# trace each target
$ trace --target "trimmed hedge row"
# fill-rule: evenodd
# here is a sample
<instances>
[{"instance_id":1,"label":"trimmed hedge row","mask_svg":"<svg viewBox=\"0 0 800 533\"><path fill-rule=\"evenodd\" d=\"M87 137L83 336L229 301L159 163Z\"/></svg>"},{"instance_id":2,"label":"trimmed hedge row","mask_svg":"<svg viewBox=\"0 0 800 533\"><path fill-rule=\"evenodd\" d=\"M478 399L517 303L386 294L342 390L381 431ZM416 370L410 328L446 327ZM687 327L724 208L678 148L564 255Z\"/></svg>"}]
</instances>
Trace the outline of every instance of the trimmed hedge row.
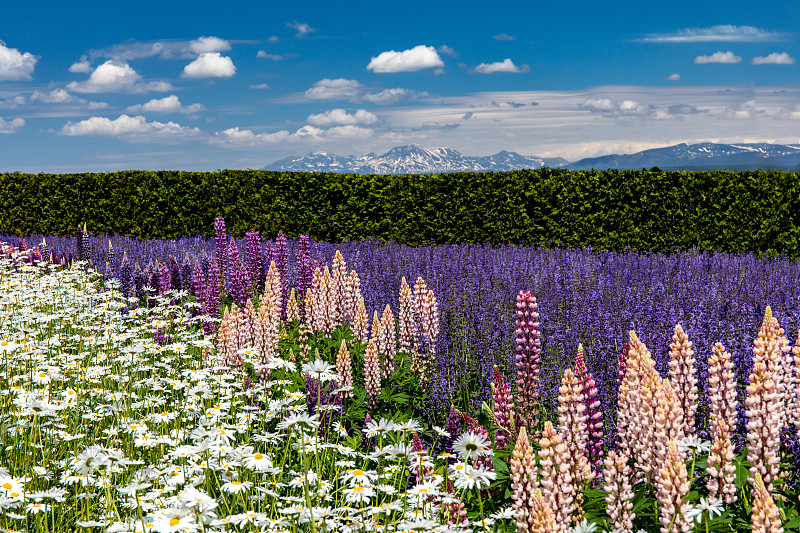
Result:
<instances>
[{"instance_id":1,"label":"trimmed hedge row","mask_svg":"<svg viewBox=\"0 0 800 533\"><path fill-rule=\"evenodd\" d=\"M668 251L696 246L713 251L771 253L800 258L800 182L796 173L769 171L726 172L578 171L545 169L492 173L465 173L395 176L224 170L211 173L167 171L131 171L97 174L0 174L0 231L18 234L71 234L79 223L86 222L91 233L119 233L142 238L174 238L182 235L212 235L214 216L224 216L229 234L239 237L254 229L271 238L281 229L288 237L304 234L324 241L356 240L371 237L408 243L437 242L459 243L508 242L620 250L626 248Z\"/></svg>"}]
</instances>

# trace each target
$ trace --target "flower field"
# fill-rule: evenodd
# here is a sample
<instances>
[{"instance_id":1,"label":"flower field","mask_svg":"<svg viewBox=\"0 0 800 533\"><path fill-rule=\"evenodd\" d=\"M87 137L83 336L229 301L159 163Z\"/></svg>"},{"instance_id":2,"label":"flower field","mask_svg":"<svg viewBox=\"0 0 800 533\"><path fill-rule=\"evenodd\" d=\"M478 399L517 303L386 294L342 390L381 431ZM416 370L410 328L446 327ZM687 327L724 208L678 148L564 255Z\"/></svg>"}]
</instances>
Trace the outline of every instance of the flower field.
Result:
<instances>
[{"instance_id":1,"label":"flower field","mask_svg":"<svg viewBox=\"0 0 800 533\"><path fill-rule=\"evenodd\" d=\"M81 227L75 236L0 236L0 351L3 357L0 465L0 527L8 531L626 531L788 531L800 528L797 481L800 477L800 263L779 258L685 252L668 255L543 248L433 245L416 248L368 241L333 244L282 237L265 243L254 231L238 241L225 234L224 218L216 219L216 237L155 241L91 236Z\"/></svg>"}]
</instances>

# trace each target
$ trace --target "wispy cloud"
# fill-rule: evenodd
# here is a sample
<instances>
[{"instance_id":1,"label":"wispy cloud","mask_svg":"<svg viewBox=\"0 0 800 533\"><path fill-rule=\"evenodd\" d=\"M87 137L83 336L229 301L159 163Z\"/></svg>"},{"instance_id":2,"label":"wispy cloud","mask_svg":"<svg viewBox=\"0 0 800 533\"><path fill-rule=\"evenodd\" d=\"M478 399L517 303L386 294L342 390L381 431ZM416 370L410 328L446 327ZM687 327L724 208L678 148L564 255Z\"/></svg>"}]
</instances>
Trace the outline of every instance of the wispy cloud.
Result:
<instances>
[{"instance_id":1,"label":"wispy cloud","mask_svg":"<svg viewBox=\"0 0 800 533\"><path fill-rule=\"evenodd\" d=\"M795 63L795 59L785 52L780 53L774 52L766 56L759 56L755 57L750 61L754 65L765 65L769 64L774 65L790 65Z\"/></svg>"},{"instance_id":2,"label":"wispy cloud","mask_svg":"<svg viewBox=\"0 0 800 533\"><path fill-rule=\"evenodd\" d=\"M90 50L88 54L70 68L71 72L86 72L85 68L91 60L99 58L110 58L120 62L124 62L153 57L158 57L163 59L184 58L194 58L204 53L215 52L222 52L231 50L230 41L214 36L202 36L192 40L135 41L117 44L106 48ZM85 70L72 70L81 68Z\"/></svg>"},{"instance_id":3,"label":"wispy cloud","mask_svg":"<svg viewBox=\"0 0 800 533\"><path fill-rule=\"evenodd\" d=\"M297 30L297 37L303 37L308 34L316 31L316 29L311 27L306 23L302 23L296 21L286 24L287 27Z\"/></svg>"},{"instance_id":4,"label":"wispy cloud","mask_svg":"<svg viewBox=\"0 0 800 533\"><path fill-rule=\"evenodd\" d=\"M494 37L492 38L499 41L512 41L516 40L516 37L503 33L492 36Z\"/></svg>"},{"instance_id":5,"label":"wispy cloud","mask_svg":"<svg viewBox=\"0 0 800 533\"><path fill-rule=\"evenodd\" d=\"M662 43L691 43L714 42L760 42L781 41L787 38L785 34L749 26L717 25L705 28L690 28L682 29L672 33L659 33L649 34L638 40L639 42Z\"/></svg>"},{"instance_id":6,"label":"wispy cloud","mask_svg":"<svg viewBox=\"0 0 800 533\"><path fill-rule=\"evenodd\" d=\"M0 134L8 134L15 133L25 125L25 120L21 118L16 118L10 121L6 121L2 118L0 118Z\"/></svg>"},{"instance_id":7,"label":"wispy cloud","mask_svg":"<svg viewBox=\"0 0 800 533\"><path fill-rule=\"evenodd\" d=\"M314 85L303 93L303 100L314 100L349 101L353 103L367 102L382 105L391 105L401 102L420 99L429 97L428 93L415 91L404 88L392 88L379 90L371 89L356 80L342 78L334 79L325 78L313 84Z\"/></svg>"},{"instance_id":8,"label":"wispy cloud","mask_svg":"<svg viewBox=\"0 0 800 533\"><path fill-rule=\"evenodd\" d=\"M530 71L529 66L524 64L520 66L516 66L510 58L507 58L501 62L488 63L481 63L469 72L473 72L483 74L506 73L525 73Z\"/></svg>"},{"instance_id":9,"label":"wispy cloud","mask_svg":"<svg viewBox=\"0 0 800 533\"><path fill-rule=\"evenodd\" d=\"M695 64L709 64L713 63L724 64L735 64L741 62L742 58L729 51L723 52L719 51L711 55L705 55L697 56L694 61Z\"/></svg>"}]
</instances>

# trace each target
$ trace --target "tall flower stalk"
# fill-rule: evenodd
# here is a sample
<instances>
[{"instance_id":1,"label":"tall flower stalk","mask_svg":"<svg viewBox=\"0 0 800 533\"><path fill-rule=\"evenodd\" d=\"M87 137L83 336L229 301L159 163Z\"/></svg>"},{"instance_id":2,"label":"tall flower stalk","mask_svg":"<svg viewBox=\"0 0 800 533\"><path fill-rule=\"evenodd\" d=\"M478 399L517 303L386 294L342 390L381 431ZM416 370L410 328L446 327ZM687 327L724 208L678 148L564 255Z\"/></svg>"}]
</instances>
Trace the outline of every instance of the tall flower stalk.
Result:
<instances>
[{"instance_id":1,"label":"tall flower stalk","mask_svg":"<svg viewBox=\"0 0 800 533\"><path fill-rule=\"evenodd\" d=\"M530 291L521 290L517 296L516 309L516 331L515 354L516 364L517 403L522 421L531 431L538 426L538 415L539 373L541 348L538 307L536 299Z\"/></svg>"}]
</instances>

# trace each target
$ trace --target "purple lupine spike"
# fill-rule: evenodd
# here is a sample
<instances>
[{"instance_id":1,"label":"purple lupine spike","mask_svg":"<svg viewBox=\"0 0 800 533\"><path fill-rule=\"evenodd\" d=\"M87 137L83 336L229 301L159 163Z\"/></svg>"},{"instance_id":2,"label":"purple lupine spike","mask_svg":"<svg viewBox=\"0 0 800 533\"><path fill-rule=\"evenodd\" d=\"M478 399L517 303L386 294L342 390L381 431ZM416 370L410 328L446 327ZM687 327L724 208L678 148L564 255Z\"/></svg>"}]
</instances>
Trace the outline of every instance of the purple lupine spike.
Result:
<instances>
[{"instance_id":1,"label":"purple lupine spike","mask_svg":"<svg viewBox=\"0 0 800 533\"><path fill-rule=\"evenodd\" d=\"M172 289L171 273L169 268L165 262L161 262L158 267L158 284L157 286L159 294L164 294Z\"/></svg>"},{"instance_id":2,"label":"purple lupine spike","mask_svg":"<svg viewBox=\"0 0 800 533\"><path fill-rule=\"evenodd\" d=\"M169 257L170 283L170 288L175 291L181 290L182 282L180 267L178 264L176 259L171 255Z\"/></svg>"},{"instance_id":3,"label":"purple lupine spike","mask_svg":"<svg viewBox=\"0 0 800 533\"><path fill-rule=\"evenodd\" d=\"M301 235L298 242L297 257L297 294L301 295L299 309L301 321L305 319L305 300L302 296L306 294L307 289L312 287L313 273L313 266L310 254L310 239L308 235Z\"/></svg>"},{"instance_id":4,"label":"purple lupine spike","mask_svg":"<svg viewBox=\"0 0 800 533\"><path fill-rule=\"evenodd\" d=\"M81 252L83 260L89 261L91 266L91 264L89 234L87 230L87 226L84 222L83 228L81 246Z\"/></svg>"},{"instance_id":5,"label":"purple lupine spike","mask_svg":"<svg viewBox=\"0 0 800 533\"><path fill-rule=\"evenodd\" d=\"M194 296L198 302L201 300L201 296L205 285L205 277L202 271L199 261L195 260L194 266L192 270L191 276L190 295Z\"/></svg>"},{"instance_id":6,"label":"purple lupine spike","mask_svg":"<svg viewBox=\"0 0 800 533\"><path fill-rule=\"evenodd\" d=\"M80 223L77 227L75 235L76 237L76 252L75 256L78 261L84 260L83 253L83 239L84 241L83 231Z\"/></svg>"},{"instance_id":7,"label":"purple lupine spike","mask_svg":"<svg viewBox=\"0 0 800 533\"><path fill-rule=\"evenodd\" d=\"M136 294L136 297L141 300L144 297L143 294L144 293L143 288L147 283L147 276L137 261L134 268L134 276L133 276Z\"/></svg>"},{"instance_id":8,"label":"purple lupine spike","mask_svg":"<svg viewBox=\"0 0 800 533\"><path fill-rule=\"evenodd\" d=\"M338 389L338 383L334 380L327 386L323 385L312 377L309 373L304 373L305 390L309 415L313 415L317 413L319 407L327 406L331 406L334 408L321 411L320 418L321 423L318 429L319 436L327 439L330 435L331 420L331 416L341 411L342 401L342 397L341 393L334 394L332 391ZM319 406L317 404L319 395Z\"/></svg>"},{"instance_id":9,"label":"purple lupine spike","mask_svg":"<svg viewBox=\"0 0 800 533\"><path fill-rule=\"evenodd\" d=\"M218 259L220 271L219 274L221 276L220 283L221 289L226 286L227 269L228 245L226 233L225 220L223 216L217 216L214 223L215 233L216 255Z\"/></svg>"},{"instance_id":10,"label":"purple lupine spike","mask_svg":"<svg viewBox=\"0 0 800 533\"><path fill-rule=\"evenodd\" d=\"M124 252L120 267L120 289L126 297L131 297L135 296L135 288L132 269L126 253L128 252Z\"/></svg>"},{"instance_id":11,"label":"purple lupine spike","mask_svg":"<svg viewBox=\"0 0 800 533\"><path fill-rule=\"evenodd\" d=\"M511 424L514 406L511 391L509 386L500 372L498 366L493 365L494 381L491 385L491 389L493 393L494 407L494 414L500 426L496 434L496 445L498 449L504 449L509 442L515 441L515 430Z\"/></svg>"},{"instance_id":12,"label":"purple lupine spike","mask_svg":"<svg viewBox=\"0 0 800 533\"><path fill-rule=\"evenodd\" d=\"M184 291L188 293L191 291L192 279L192 263L189 257L188 253L186 253L183 261L180 266L180 280L181 278L180 290Z\"/></svg>"},{"instance_id":13,"label":"purple lupine spike","mask_svg":"<svg viewBox=\"0 0 800 533\"><path fill-rule=\"evenodd\" d=\"M261 240L259 232L246 232L246 264L245 262L247 278L252 288L252 294L257 294L260 288L263 288L263 283L259 283L263 274L263 264L261 260L262 250Z\"/></svg>"},{"instance_id":14,"label":"purple lupine spike","mask_svg":"<svg viewBox=\"0 0 800 533\"><path fill-rule=\"evenodd\" d=\"M517 296L516 311L517 315L516 324L516 341L517 403L519 407L521 418L531 431L538 425L538 409L539 369L541 348L538 307L536 299L530 291L521 290Z\"/></svg>"},{"instance_id":15,"label":"purple lupine spike","mask_svg":"<svg viewBox=\"0 0 800 533\"><path fill-rule=\"evenodd\" d=\"M116 278L116 256L111 243L109 240L108 244L109 248L106 260L107 266L107 275L108 279Z\"/></svg>"},{"instance_id":16,"label":"purple lupine spike","mask_svg":"<svg viewBox=\"0 0 800 533\"><path fill-rule=\"evenodd\" d=\"M586 447L587 457L591 466L595 473L595 485L602 479L603 461L603 441L604 443L602 412L600 408L601 403L598 397L598 390L592 375L586 368L582 346L581 345L576 355L575 370L576 378L583 386L586 421L586 432L588 436Z\"/></svg>"},{"instance_id":17,"label":"purple lupine spike","mask_svg":"<svg viewBox=\"0 0 800 533\"><path fill-rule=\"evenodd\" d=\"M204 278L208 276L209 266L209 257L204 248L201 252L200 261L200 265Z\"/></svg>"},{"instance_id":18,"label":"purple lupine spike","mask_svg":"<svg viewBox=\"0 0 800 533\"><path fill-rule=\"evenodd\" d=\"M288 247L285 235L282 231L279 231L275 242L275 247L273 251L273 261L275 259L276 267L281 277L282 290L281 301L281 320L286 320L286 309L288 297Z\"/></svg>"},{"instance_id":19,"label":"purple lupine spike","mask_svg":"<svg viewBox=\"0 0 800 533\"><path fill-rule=\"evenodd\" d=\"M217 258L213 256L210 260L208 276L203 297L203 306L202 310L203 314L213 318L218 318L220 313L220 273ZM214 326L214 322L206 321L203 325L205 333L209 335L213 332Z\"/></svg>"},{"instance_id":20,"label":"purple lupine spike","mask_svg":"<svg viewBox=\"0 0 800 533\"><path fill-rule=\"evenodd\" d=\"M619 388L623 381L626 373L627 361L628 353L630 349L630 343L626 342L619 357L618 363L618 367L617 386Z\"/></svg>"},{"instance_id":21,"label":"purple lupine spike","mask_svg":"<svg viewBox=\"0 0 800 533\"><path fill-rule=\"evenodd\" d=\"M365 420L362 429L363 434L360 445L363 452L368 453L373 452L375 445L375 438L367 435L366 428L372 418L368 411L365 416Z\"/></svg>"},{"instance_id":22,"label":"purple lupine spike","mask_svg":"<svg viewBox=\"0 0 800 533\"><path fill-rule=\"evenodd\" d=\"M229 293L237 304L243 308L246 304L248 296L248 284L243 266L241 265L239 250L235 241L232 237L229 242L228 268L229 276Z\"/></svg>"}]
</instances>

